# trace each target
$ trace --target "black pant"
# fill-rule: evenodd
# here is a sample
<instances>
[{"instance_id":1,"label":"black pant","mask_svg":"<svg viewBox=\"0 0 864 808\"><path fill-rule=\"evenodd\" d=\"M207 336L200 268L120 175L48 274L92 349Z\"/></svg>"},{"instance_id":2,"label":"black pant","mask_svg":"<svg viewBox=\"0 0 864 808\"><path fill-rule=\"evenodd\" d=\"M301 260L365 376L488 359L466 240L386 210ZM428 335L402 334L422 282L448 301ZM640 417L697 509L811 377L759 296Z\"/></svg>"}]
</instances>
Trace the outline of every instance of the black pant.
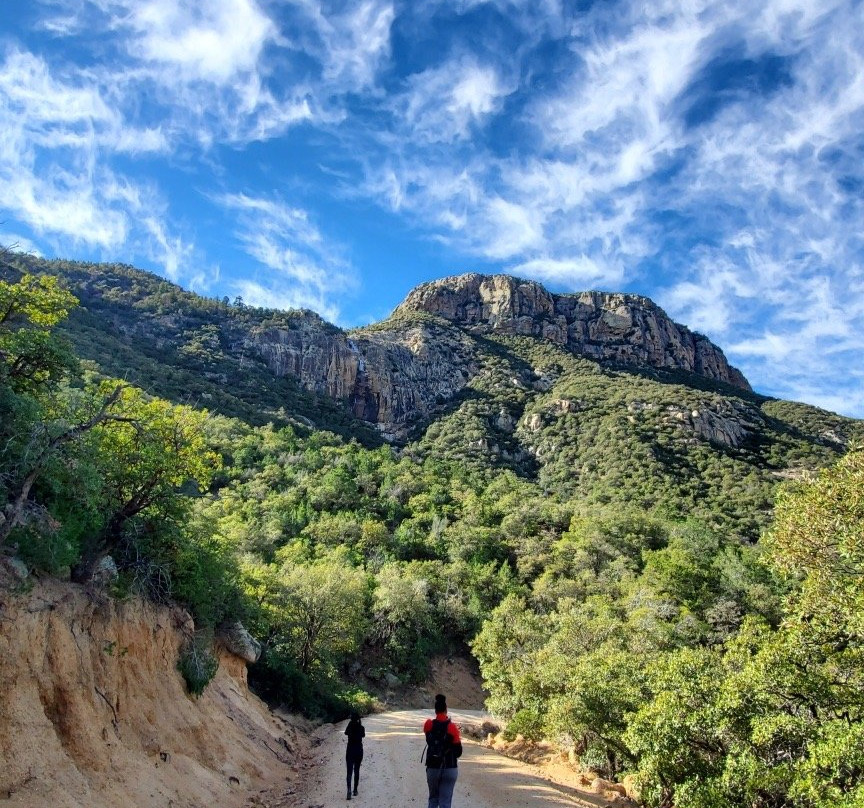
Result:
<instances>
[{"instance_id":1,"label":"black pant","mask_svg":"<svg viewBox=\"0 0 864 808\"><path fill-rule=\"evenodd\" d=\"M347 781L347 788L349 792L351 790L352 772L353 774L353 783L355 791L359 785L360 766L363 757L346 757Z\"/></svg>"}]
</instances>

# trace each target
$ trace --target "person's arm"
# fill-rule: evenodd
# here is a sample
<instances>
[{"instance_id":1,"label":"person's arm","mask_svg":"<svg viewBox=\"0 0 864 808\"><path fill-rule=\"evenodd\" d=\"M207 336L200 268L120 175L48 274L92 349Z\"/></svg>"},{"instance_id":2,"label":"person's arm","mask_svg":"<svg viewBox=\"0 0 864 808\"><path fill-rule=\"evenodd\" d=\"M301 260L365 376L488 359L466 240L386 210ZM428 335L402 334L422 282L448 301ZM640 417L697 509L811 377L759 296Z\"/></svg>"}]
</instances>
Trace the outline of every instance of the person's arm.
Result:
<instances>
[{"instance_id":1,"label":"person's arm","mask_svg":"<svg viewBox=\"0 0 864 808\"><path fill-rule=\"evenodd\" d=\"M461 757L463 750L461 742L461 736L457 725L452 720L448 726L448 732L451 738L452 747L452 751L455 757L457 758Z\"/></svg>"}]
</instances>

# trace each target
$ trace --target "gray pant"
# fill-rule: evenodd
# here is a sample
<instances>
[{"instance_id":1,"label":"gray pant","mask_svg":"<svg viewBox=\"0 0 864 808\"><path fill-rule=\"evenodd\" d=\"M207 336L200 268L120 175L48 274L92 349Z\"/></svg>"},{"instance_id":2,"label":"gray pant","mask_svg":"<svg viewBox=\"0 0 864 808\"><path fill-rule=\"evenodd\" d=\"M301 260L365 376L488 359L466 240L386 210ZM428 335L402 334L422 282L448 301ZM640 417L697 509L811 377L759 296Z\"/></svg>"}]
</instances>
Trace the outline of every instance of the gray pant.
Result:
<instances>
[{"instance_id":1,"label":"gray pant","mask_svg":"<svg viewBox=\"0 0 864 808\"><path fill-rule=\"evenodd\" d=\"M451 808L452 797L459 769L455 768L427 768L426 772L429 792L428 808Z\"/></svg>"}]
</instances>

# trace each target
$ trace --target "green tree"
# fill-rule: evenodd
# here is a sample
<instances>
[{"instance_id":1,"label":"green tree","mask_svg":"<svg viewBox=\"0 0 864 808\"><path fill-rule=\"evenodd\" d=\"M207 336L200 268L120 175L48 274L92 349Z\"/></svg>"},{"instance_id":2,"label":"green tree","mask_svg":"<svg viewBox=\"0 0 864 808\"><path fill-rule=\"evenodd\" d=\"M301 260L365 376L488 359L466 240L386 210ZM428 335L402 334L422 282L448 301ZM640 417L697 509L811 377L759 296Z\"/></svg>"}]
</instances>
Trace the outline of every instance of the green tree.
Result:
<instances>
[{"instance_id":1,"label":"green tree","mask_svg":"<svg viewBox=\"0 0 864 808\"><path fill-rule=\"evenodd\" d=\"M552 633L551 621L536 614L527 605L524 598L510 593L493 612L471 644L472 650L479 663L485 686L491 695L486 704L490 710L505 718L511 718L522 709L543 709L538 702L536 655Z\"/></svg>"},{"instance_id":2,"label":"green tree","mask_svg":"<svg viewBox=\"0 0 864 808\"><path fill-rule=\"evenodd\" d=\"M738 806L787 806L794 808L857 808L864 803L864 600L864 531L864 454L855 448L833 467L806 482L786 487L778 500L776 521L766 539L772 561L797 584L785 601L783 622L776 628L750 616L721 649L684 649L658 657L649 672L650 697L634 714L624 737L638 759L646 799L652 805L703 808Z\"/></svg>"},{"instance_id":3,"label":"green tree","mask_svg":"<svg viewBox=\"0 0 864 808\"><path fill-rule=\"evenodd\" d=\"M56 401L44 402L34 410L40 415L27 424L27 431L16 436L23 443L9 442L14 447L13 458L4 457L4 485L7 502L2 513L3 519L0 523L0 547L14 530L25 523L28 506L39 508L44 506L30 502L31 492L35 484L64 448L79 441L98 427L114 417L113 412L121 393L121 387L117 386L113 390L106 387L100 397L92 395L74 396ZM26 419L15 419L20 429ZM8 447L2 454L8 454Z\"/></svg>"},{"instance_id":4,"label":"green tree","mask_svg":"<svg viewBox=\"0 0 864 808\"><path fill-rule=\"evenodd\" d=\"M57 278L25 274L16 282L0 281L0 546L18 529L28 529L37 543L51 543L51 534L57 533L57 524L44 499L35 499L32 492L56 463L73 465L75 449L85 435L107 419L119 396L119 390L105 390L101 396L64 389L60 386L76 365L68 345L56 335L55 327L78 301L60 283ZM74 553L71 549L61 559L53 551L33 553L33 557L62 563L72 560ZM81 478L88 476L82 468Z\"/></svg>"},{"instance_id":5,"label":"green tree","mask_svg":"<svg viewBox=\"0 0 864 808\"><path fill-rule=\"evenodd\" d=\"M84 556L76 571L76 577L86 581L100 559L118 546L128 521L145 512L154 517L167 517L174 509L187 507L189 489L183 494L182 487L192 485L191 493L205 490L220 464L220 457L206 445L204 426L208 413L149 397L139 389L123 386L109 416L91 430L88 441L99 459L102 481L100 508L103 518L100 530L84 548Z\"/></svg>"},{"instance_id":6,"label":"green tree","mask_svg":"<svg viewBox=\"0 0 864 808\"><path fill-rule=\"evenodd\" d=\"M277 643L288 646L301 672L307 674L318 672L329 674L349 655L356 651L367 630L369 587L365 573L351 565L337 553L308 564L285 563L279 571L276 583L276 607L279 613L278 625L274 627L278 633Z\"/></svg>"},{"instance_id":7,"label":"green tree","mask_svg":"<svg viewBox=\"0 0 864 808\"><path fill-rule=\"evenodd\" d=\"M436 629L434 605L431 598L432 584L427 568L416 562L407 564L398 562L392 562L384 565L376 574L373 607L373 640L385 648L395 667L412 675L424 674L427 660L435 642L441 643L441 631Z\"/></svg>"},{"instance_id":8,"label":"green tree","mask_svg":"<svg viewBox=\"0 0 864 808\"><path fill-rule=\"evenodd\" d=\"M57 277L24 274L19 281L12 283L0 280L0 385L7 384L16 392L32 392L65 376L74 365L74 360L66 343L58 339L53 329L77 303L77 299L61 285Z\"/></svg>"}]
</instances>

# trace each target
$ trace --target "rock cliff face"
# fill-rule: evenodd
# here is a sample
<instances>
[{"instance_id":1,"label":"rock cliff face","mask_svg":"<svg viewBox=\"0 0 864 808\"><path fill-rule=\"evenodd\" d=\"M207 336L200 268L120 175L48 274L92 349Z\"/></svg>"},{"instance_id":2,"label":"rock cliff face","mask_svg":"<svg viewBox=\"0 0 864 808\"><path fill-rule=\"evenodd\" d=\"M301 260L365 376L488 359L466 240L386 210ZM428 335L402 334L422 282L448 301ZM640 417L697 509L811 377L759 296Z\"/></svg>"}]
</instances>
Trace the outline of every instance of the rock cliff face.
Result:
<instances>
[{"instance_id":1,"label":"rock cliff face","mask_svg":"<svg viewBox=\"0 0 864 808\"><path fill-rule=\"evenodd\" d=\"M471 335L492 332L530 336L551 341L587 358L626 365L685 370L747 390L751 388L741 373L729 365L722 351L705 338L673 322L659 307L646 298L631 295L589 292L572 295L554 295L538 284L504 276L469 274L427 283L412 291L387 322L348 334L329 327L314 314L297 321L292 328L261 327L243 337L243 351L263 361L274 374L295 376L306 389L346 402L355 416L375 424L387 438L397 438L408 426L457 394L475 374L477 347ZM418 314L431 314L446 321L418 318Z\"/></svg>"},{"instance_id":2,"label":"rock cliff face","mask_svg":"<svg viewBox=\"0 0 864 808\"><path fill-rule=\"evenodd\" d=\"M554 296L539 284L501 275L467 274L424 284L412 291L395 312L424 311L438 315L476 332L494 332L532 336L552 341L588 358L630 365L685 370L747 390L751 387L742 374L728 363L722 351L707 339L674 322L648 298L614 293L586 292Z\"/></svg>"},{"instance_id":3,"label":"rock cliff face","mask_svg":"<svg viewBox=\"0 0 864 808\"><path fill-rule=\"evenodd\" d=\"M438 404L451 398L463 388L475 371L476 348L468 334L442 323L415 322L369 329L351 334L322 328L314 319L295 329L268 328L252 330L244 340L244 351L264 361L274 374L295 376L306 389L346 402L356 417L377 424L384 437L396 438L407 424L425 416Z\"/></svg>"},{"instance_id":4,"label":"rock cliff face","mask_svg":"<svg viewBox=\"0 0 864 808\"><path fill-rule=\"evenodd\" d=\"M484 370L489 348L480 337L486 334L524 335L549 342L588 359L628 366L682 370L749 390L749 384L709 340L677 324L649 299L631 295L591 292L555 296L539 284L502 275L467 274L424 284L413 290L388 320L347 333L308 311L277 312L213 305L137 271L107 267L74 273L73 286L84 307L109 321L98 326L122 337L126 345L200 373L209 385L229 386L230 377L248 377L251 369L262 387L275 377L293 379L303 389L342 403L353 416L375 426L387 440L404 438L411 428L454 400ZM527 378L521 381L540 391L548 380ZM86 339L83 348L92 351L92 343ZM98 353L84 356L100 361Z\"/></svg>"}]
</instances>

